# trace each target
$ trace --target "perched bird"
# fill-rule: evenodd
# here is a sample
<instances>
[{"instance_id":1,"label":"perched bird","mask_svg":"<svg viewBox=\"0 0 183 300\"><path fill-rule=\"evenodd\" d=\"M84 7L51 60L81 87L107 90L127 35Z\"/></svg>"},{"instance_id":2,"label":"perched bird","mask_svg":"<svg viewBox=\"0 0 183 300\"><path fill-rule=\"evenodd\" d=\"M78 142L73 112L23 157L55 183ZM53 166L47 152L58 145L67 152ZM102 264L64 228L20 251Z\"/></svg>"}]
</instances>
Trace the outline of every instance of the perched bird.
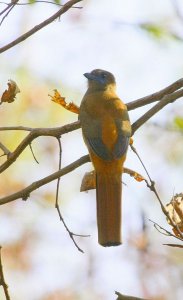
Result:
<instances>
[{"instance_id":1,"label":"perched bird","mask_svg":"<svg viewBox=\"0 0 183 300\"><path fill-rule=\"evenodd\" d=\"M84 75L88 80L88 88L81 102L79 117L80 121L84 140L88 149L90 157L96 173L96 186L97 208L98 238L98 242L103 246L116 246L121 244L121 202L122 184L121 177L123 170L123 165L125 160L131 134L131 127L127 109L125 104L120 100L116 94L116 84L115 79L112 73L100 69L96 69L89 73L85 73Z\"/></svg>"}]
</instances>

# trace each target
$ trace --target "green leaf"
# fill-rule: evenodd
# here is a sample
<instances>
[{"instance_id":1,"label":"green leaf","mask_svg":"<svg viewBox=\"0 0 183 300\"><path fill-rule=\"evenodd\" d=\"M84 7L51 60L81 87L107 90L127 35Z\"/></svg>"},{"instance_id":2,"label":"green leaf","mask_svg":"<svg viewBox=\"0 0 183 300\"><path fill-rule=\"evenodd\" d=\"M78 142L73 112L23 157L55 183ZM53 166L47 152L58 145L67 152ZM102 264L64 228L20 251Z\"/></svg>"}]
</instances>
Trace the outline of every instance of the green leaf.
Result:
<instances>
[{"instance_id":1,"label":"green leaf","mask_svg":"<svg viewBox=\"0 0 183 300\"><path fill-rule=\"evenodd\" d=\"M29 0L28 2L32 4L36 2L36 0Z\"/></svg>"},{"instance_id":2,"label":"green leaf","mask_svg":"<svg viewBox=\"0 0 183 300\"><path fill-rule=\"evenodd\" d=\"M175 117L174 122L176 126L177 127L182 130L183 130L183 118L179 117Z\"/></svg>"},{"instance_id":3,"label":"green leaf","mask_svg":"<svg viewBox=\"0 0 183 300\"><path fill-rule=\"evenodd\" d=\"M55 0L53 1L57 4L61 4L61 0Z\"/></svg>"},{"instance_id":4,"label":"green leaf","mask_svg":"<svg viewBox=\"0 0 183 300\"><path fill-rule=\"evenodd\" d=\"M156 38L160 38L164 36L165 34L165 30L161 27L157 25L148 23L145 23L140 25L141 28L149 33L150 33L156 37Z\"/></svg>"},{"instance_id":5,"label":"green leaf","mask_svg":"<svg viewBox=\"0 0 183 300\"><path fill-rule=\"evenodd\" d=\"M143 24L140 24L140 28L153 36L157 39L159 40L165 38L170 38L179 41L183 41L182 37L181 37L167 28L160 24L145 23L141 23Z\"/></svg>"}]
</instances>

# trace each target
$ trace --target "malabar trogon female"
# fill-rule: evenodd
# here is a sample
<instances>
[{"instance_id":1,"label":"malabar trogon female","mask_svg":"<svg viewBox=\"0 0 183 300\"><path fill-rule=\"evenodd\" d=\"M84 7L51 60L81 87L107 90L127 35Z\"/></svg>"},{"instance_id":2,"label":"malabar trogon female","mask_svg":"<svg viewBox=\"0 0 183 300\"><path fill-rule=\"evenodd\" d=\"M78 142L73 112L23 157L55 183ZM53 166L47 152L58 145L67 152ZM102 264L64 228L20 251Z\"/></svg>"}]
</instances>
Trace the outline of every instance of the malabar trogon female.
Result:
<instances>
[{"instance_id":1,"label":"malabar trogon female","mask_svg":"<svg viewBox=\"0 0 183 300\"><path fill-rule=\"evenodd\" d=\"M116 84L114 76L110 72L99 69L95 69L90 73L85 73L84 75L88 80L88 88L81 102L79 117L81 124L84 140L87 146L92 163L93 163L96 174L96 186L97 208L98 240L102 246L116 246L121 244L121 209L122 187L122 179L123 165L125 160L131 134L131 126L126 105L119 99L116 93Z\"/></svg>"}]
</instances>

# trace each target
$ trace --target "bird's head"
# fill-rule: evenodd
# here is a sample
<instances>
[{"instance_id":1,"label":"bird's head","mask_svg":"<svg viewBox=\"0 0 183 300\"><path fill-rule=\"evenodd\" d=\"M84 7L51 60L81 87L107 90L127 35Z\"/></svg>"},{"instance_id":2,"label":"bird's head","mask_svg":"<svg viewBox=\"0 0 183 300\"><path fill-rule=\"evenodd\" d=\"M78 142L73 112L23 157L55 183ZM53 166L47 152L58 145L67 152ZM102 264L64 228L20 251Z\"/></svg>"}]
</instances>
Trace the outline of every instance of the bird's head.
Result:
<instances>
[{"instance_id":1,"label":"bird's head","mask_svg":"<svg viewBox=\"0 0 183 300\"><path fill-rule=\"evenodd\" d=\"M115 89L116 84L114 75L111 73L107 71L99 69L96 69L89 73L85 73L83 74L88 80L88 87L97 90L105 90L109 88L110 89Z\"/></svg>"}]
</instances>

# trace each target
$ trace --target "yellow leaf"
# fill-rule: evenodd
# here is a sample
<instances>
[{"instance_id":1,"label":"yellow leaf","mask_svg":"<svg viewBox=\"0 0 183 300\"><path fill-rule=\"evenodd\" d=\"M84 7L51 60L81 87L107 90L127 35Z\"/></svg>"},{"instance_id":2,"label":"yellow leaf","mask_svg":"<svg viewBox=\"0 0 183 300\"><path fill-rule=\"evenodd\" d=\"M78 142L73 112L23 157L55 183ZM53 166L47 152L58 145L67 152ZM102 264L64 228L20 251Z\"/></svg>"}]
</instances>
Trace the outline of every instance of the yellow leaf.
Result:
<instances>
[{"instance_id":1,"label":"yellow leaf","mask_svg":"<svg viewBox=\"0 0 183 300\"><path fill-rule=\"evenodd\" d=\"M143 176L135 171L132 170L125 167L124 166L123 172L130 175L132 177L137 181L140 182L144 181L145 179Z\"/></svg>"},{"instance_id":2,"label":"yellow leaf","mask_svg":"<svg viewBox=\"0 0 183 300\"><path fill-rule=\"evenodd\" d=\"M49 95L50 96L52 101L60 105L69 111L74 113L79 114L79 107L75 104L72 102L68 103L65 101L65 97L62 97L60 93L55 89L54 91L54 95L53 96Z\"/></svg>"}]
</instances>

